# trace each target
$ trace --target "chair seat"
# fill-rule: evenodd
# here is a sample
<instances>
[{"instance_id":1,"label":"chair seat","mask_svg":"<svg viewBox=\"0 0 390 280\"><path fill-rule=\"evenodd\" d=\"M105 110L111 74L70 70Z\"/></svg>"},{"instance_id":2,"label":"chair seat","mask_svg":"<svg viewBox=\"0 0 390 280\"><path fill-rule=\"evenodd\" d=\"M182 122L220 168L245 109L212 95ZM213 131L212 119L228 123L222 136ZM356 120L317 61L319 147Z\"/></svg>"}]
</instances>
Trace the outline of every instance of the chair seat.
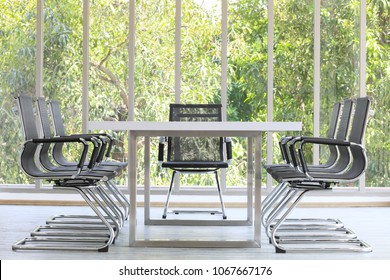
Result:
<instances>
[{"instance_id":1,"label":"chair seat","mask_svg":"<svg viewBox=\"0 0 390 280\"><path fill-rule=\"evenodd\" d=\"M116 166L120 168L127 168L128 164L127 162L113 161L103 161L99 164L101 165L108 166Z\"/></svg>"},{"instance_id":2,"label":"chair seat","mask_svg":"<svg viewBox=\"0 0 390 280\"><path fill-rule=\"evenodd\" d=\"M190 168L197 168L201 169L216 168L226 168L228 167L228 163L223 161L206 161L202 162L182 161L171 161L169 162L164 162L162 163L162 167L175 169L173 168L185 168L183 169Z\"/></svg>"}]
</instances>

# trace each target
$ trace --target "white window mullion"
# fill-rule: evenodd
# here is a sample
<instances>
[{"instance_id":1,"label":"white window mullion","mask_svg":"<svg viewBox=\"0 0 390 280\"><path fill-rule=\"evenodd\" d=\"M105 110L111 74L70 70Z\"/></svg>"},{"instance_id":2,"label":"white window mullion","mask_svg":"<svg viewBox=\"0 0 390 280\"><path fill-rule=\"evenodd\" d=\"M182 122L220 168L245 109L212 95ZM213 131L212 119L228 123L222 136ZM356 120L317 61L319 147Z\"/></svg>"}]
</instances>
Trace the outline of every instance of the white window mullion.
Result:
<instances>
[{"instance_id":1,"label":"white window mullion","mask_svg":"<svg viewBox=\"0 0 390 280\"><path fill-rule=\"evenodd\" d=\"M175 103L180 103L181 101L181 31L182 9L182 1L180 0L176 0L175 19ZM180 183L179 176L176 176L174 182L174 191L178 191L180 187Z\"/></svg>"},{"instance_id":2,"label":"white window mullion","mask_svg":"<svg viewBox=\"0 0 390 280\"><path fill-rule=\"evenodd\" d=\"M182 5L182 1L180 0L176 0L175 24L175 103L180 103L181 87L181 23Z\"/></svg>"},{"instance_id":3,"label":"white window mullion","mask_svg":"<svg viewBox=\"0 0 390 280\"><path fill-rule=\"evenodd\" d=\"M228 77L228 59L227 55L228 47L228 0L221 0L221 29L222 27L221 34L221 102L223 110L222 120L225 121L227 120L227 99Z\"/></svg>"},{"instance_id":4,"label":"white window mullion","mask_svg":"<svg viewBox=\"0 0 390 280\"><path fill-rule=\"evenodd\" d=\"M83 40L82 71L82 132L87 134L88 130L88 116L89 108L88 104L89 94L89 36L89 21L90 5L89 0L83 0Z\"/></svg>"},{"instance_id":5,"label":"white window mullion","mask_svg":"<svg viewBox=\"0 0 390 280\"><path fill-rule=\"evenodd\" d=\"M228 77L228 59L227 55L228 47L228 0L221 0L221 93L222 115L222 121L227 121L227 99ZM227 173L226 169L221 169L221 187L223 191L226 189L226 181Z\"/></svg>"},{"instance_id":6,"label":"white window mullion","mask_svg":"<svg viewBox=\"0 0 390 280\"><path fill-rule=\"evenodd\" d=\"M360 5L360 64L359 62L360 67L359 72L360 70L359 76L360 78L359 83L360 83L359 87L359 91L360 97L362 97L366 96L366 54L367 50L366 41L367 43L366 34L366 0L361 0Z\"/></svg>"},{"instance_id":7,"label":"white window mullion","mask_svg":"<svg viewBox=\"0 0 390 280\"><path fill-rule=\"evenodd\" d=\"M37 8L36 31L36 85L35 83L36 89L36 97L43 97L43 61L44 38L43 22L44 24L43 11L44 0L37 0ZM35 180L35 188L40 189L42 186L42 180Z\"/></svg>"},{"instance_id":8,"label":"white window mullion","mask_svg":"<svg viewBox=\"0 0 390 280\"><path fill-rule=\"evenodd\" d=\"M135 87L134 83L135 79L135 52L136 54L135 45L135 34L136 30L135 25L135 0L129 0L129 30L128 37L129 43L128 47L129 51L128 66L128 82L129 86L128 91L128 121L134 121L135 115Z\"/></svg>"},{"instance_id":9,"label":"white window mullion","mask_svg":"<svg viewBox=\"0 0 390 280\"><path fill-rule=\"evenodd\" d=\"M366 35L366 27L367 23L366 16L367 0L361 0L360 3L360 56L359 61L360 59L359 80L359 96L362 97L366 96L366 58L367 48L366 44L367 40ZM359 183L359 190L363 192L366 188L366 177L364 173L360 178ZM363 139L363 145L365 145L365 139Z\"/></svg>"},{"instance_id":10,"label":"white window mullion","mask_svg":"<svg viewBox=\"0 0 390 280\"><path fill-rule=\"evenodd\" d=\"M43 51L44 47L43 34L43 9L44 1L42 0L37 0L37 8L36 31L36 96L39 97L43 96Z\"/></svg>"},{"instance_id":11,"label":"white window mullion","mask_svg":"<svg viewBox=\"0 0 390 280\"><path fill-rule=\"evenodd\" d=\"M268 55L267 76L268 74L267 89L267 121L273 121L273 113L274 89L273 91L274 85L274 64L273 60L274 56L274 0L269 0L268 3ZM268 132L267 135L267 156L266 160L267 164L272 164L273 158L273 132ZM270 192L273 184L273 180L271 176L267 173L267 188Z\"/></svg>"},{"instance_id":12,"label":"white window mullion","mask_svg":"<svg viewBox=\"0 0 390 280\"><path fill-rule=\"evenodd\" d=\"M314 130L313 133L316 138L320 135L320 65L321 67L320 60L320 54L321 50L320 49L321 45L320 26L320 16L321 0L314 0L314 105L313 112L314 110L313 122L313 126ZM314 144L313 157L313 164L319 164L319 146Z\"/></svg>"}]
</instances>

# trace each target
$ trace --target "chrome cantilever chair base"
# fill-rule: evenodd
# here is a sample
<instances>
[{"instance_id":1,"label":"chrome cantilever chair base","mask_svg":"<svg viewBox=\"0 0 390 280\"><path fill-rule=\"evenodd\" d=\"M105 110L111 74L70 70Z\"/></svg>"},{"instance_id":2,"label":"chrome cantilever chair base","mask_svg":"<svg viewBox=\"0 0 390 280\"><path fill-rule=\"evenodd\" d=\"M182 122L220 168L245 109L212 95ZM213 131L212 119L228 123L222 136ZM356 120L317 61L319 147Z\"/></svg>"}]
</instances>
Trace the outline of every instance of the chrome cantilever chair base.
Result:
<instances>
[{"instance_id":1,"label":"chrome cantilever chair base","mask_svg":"<svg viewBox=\"0 0 390 280\"><path fill-rule=\"evenodd\" d=\"M89 251L108 252L109 246L107 239L97 240L95 236L92 240L85 238L84 239L78 238L57 237L56 239L44 237L32 237L28 238L25 238L15 243L12 247L13 250L59 250L82 251Z\"/></svg>"},{"instance_id":2,"label":"chrome cantilever chair base","mask_svg":"<svg viewBox=\"0 0 390 280\"><path fill-rule=\"evenodd\" d=\"M117 210L114 210L122 217L117 217L122 225L128 219L130 207L130 202L116 186L110 181L105 181L103 186L101 183L99 188L101 192L105 193L105 202L109 207L113 207ZM97 216L91 215L79 215L55 215L47 219L46 224L100 224L101 222ZM106 216L107 220L110 218Z\"/></svg>"},{"instance_id":3,"label":"chrome cantilever chair base","mask_svg":"<svg viewBox=\"0 0 390 280\"><path fill-rule=\"evenodd\" d=\"M272 190L272 192L266 197L262 203L262 223L265 228L269 227L268 226L270 217L273 215L277 205L281 204L286 195L288 191L288 183L282 182ZM291 227L291 226L318 227L319 229L324 228L343 228L343 223L339 219L333 218L290 218L285 220L285 224L281 225L281 229L286 226ZM277 223L277 218L272 221ZM271 223L271 229L273 226Z\"/></svg>"},{"instance_id":4,"label":"chrome cantilever chair base","mask_svg":"<svg viewBox=\"0 0 390 280\"><path fill-rule=\"evenodd\" d=\"M218 171L214 170L210 171L205 170L199 171L186 171L183 173L204 173L215 174L216 181L219 198L221 206L221 211L207 210L174 210L168 211L170 197L172 193L174 180L176 174L180 175L180 171L178 170L174 170L171 179L170 187L169 188L166 201L164 207L162 218L166 219L169 213L177 215L181 213L207 213L211 215L222 215L223 219L227 219L227 216L225 210L225 206L223 200L222 193L219 182L218 175Z\"/></svg>"},{"instance_id":5,"label":"chrome cantilever chair base","mask_svg":"<svg viewBox=\"0 0 390 280\"><path fill-rule=\"evenodd\" d=\"M45 229L50 230L66 226L69 230L72 230L72 224L75 230L79 230L84 223L85 230L92 230L91 225L101 225L102 223L101 219L97 216L91 215L55 215L46 220L47 226L44 226L39 229L40 232ZM101 209L105 212L104 217L115 229L123 227L124 220L124 216L123 214L117 205L102 188L98 187L95 187L88 190L89 195L92 196ZM96 194L92 193L95 189Z\"/></svg>"},{"instance_id":6,"label":"chrome cantilever chair base","mask_svg":"<svg viewBox=\"0 0 390 280\"><path fill-rule=\"evenodd\" d=\"M287 219L288 216L297 205L304 195L313 189L298 189L290 189L290 196L287 196L286 200L283 206L278 209L269 223L266 231L269 237L269 241L275 248L276 253L319 251L343 251L366 252L372 252L372 247L364 241L358 239L354 232L344 227L330 227L326 228L322 227L299 227L295 226L290 228L282 225ZM278 219L275 217L281 217Z\"/></svg>"},{"instance_id":7,"label":"chrome cantilever chair base","mask_svg":"<svg viewBox=\"0 0 390 280\"><path fill-rule=\"evenodd\" d=\"M71 225L60 225L44 226L38 227L31 233L31 237L24 238L13 244L12 249L15 250L86 250L93 250L101 252L107 252L110 245L114 243L116 237L119 231L119 225L114 216L110 213L96 196L91 193L91 189L95 187L64 187L56 186L56 188L69 190L70 189L77 191L84 199L88 205L96 214L96 218L100 220L100 226Z\"/></svg>"}]
</instances>

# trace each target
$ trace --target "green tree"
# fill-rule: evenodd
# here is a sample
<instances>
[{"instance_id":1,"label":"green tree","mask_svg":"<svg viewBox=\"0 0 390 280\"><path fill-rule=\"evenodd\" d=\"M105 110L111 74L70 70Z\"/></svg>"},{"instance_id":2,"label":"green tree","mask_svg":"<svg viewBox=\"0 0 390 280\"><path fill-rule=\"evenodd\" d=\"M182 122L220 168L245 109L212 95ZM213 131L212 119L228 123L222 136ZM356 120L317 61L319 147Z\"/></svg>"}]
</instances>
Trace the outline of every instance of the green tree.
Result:
<instances>
[{"instance_id":1,"label":"green tree","mask_svg":"<svg viewBox=\"0 0 390 280\"><path fill-rule=\"evenodd\" d=\"M0 50L0 84L1 104L0 119L5 129L0 136L2 147L0 151L1 164L0 183L24 183L29 181L21 173L17 163L20 146L22 140L18 118L12 111L14 94L35 94L36 22L36 1L16 1L6 0L0 2ZM274 70L274 121L303 121L303 134L311 134L313 130L313 19L314 9L312 0L300 1L276 0L275 5ZM267 109L267 1L259 0L229 1L228 92L228 119L232 121L265 121ZM158 121L167 120L169 104L174 102L175 86L175 1L165 0L136 0L135 120ZM89 113L90 120L125 120L128 116L128 8L128 0L91 0L90 42ZM68 133L81 132L82 55L82 6L80 0L45 0L44 8L44 96L49 99L57 99L61 102ZM185 0L182 7L181 76L181 101L185 103L203 103L220 102L221 58L221 25L219 7L199 5L199 1ZM358 84L359 23L360 1L321 1L321 118L326 122L333 102L349 96L357 96ZM369 164L367 173L368 185L385 187L389 178L390 143L387 136L388 132L390 59L389 54L389 0L369 0L367 7L367 94L375 98L375 113L367 132L367 145L369 156ZM235 164L231 173L228 184L239 185L246 170L244 158L245 142L237 140L234 147ZM126 133L117 133L118 141L114 155L117 160L126 160ZM152 176L155 184L166 184L166 178L154 164ZM152 142L152 156L157 156L157 142ZM78 151L68 148L69 156L76 156ZM326 123L320 127L322 135L327 128ZM142 164L142 148L138 160Z\"/></svg>"},{"instance_id":2,"label":"green tree","mask_svg":"<svg viewBox=\"0 0 390 280\"><path fill-rule=\"evenodd\" d=\"M0 1L0 48L1 52L0 59L0 120L2 124L0 139L1 146L0 151L0 183L26 183L29 181L21 173L18 164L18 158L20 147L22 143L22 133L17 114L12 110L16 104L13 97L20 94L30 94L35 91L35 29L36 25L35 2L31 1L24 3L17 1Z\"/></svg>"}]
</instances>

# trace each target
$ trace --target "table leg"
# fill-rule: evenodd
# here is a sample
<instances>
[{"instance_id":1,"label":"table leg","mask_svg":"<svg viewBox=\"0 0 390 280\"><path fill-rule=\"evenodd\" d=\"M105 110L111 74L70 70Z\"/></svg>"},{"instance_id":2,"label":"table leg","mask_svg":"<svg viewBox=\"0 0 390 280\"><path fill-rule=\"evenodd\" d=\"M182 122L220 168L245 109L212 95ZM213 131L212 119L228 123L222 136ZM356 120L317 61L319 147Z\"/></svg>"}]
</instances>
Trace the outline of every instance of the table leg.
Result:
<instances>
[{"instance_id":1,"label":"table leg","mask_svg":"<svg viewBox=\"0 0 390 280\"><path fill-rule=\"evenodd\" d=\"M247 215L248 223L252 225L253 225L253 139L252 137L248 137L247 142L248 147L247 150Z\"/></svg>"},{"instance_id":2,"label":"table leg","mask_svg":"<svg viewBox=\"0 0 390 280\"><path fill-rule=\"evenodd\" d=\"M146 136L144 140L144 164L145 168L144 173L144 223L147 225L150 219L150 137Z\"/></svg>"},{"instance_id":3,"label":"table leg","mask_svg":"<svg viewBox=\"0 0 390 280\"><path fill-rule=\"evenodd\" d=\"M254 228L254 239L256 243L257 243L260 248L261 244L261 187L262 183L261 168L261 135L256 137L255 142L255 201Z\"/></svg>"},{"instance_id":4,"label":"table leg","mask_svg":"<svg viewBox=\"0 0 390 280\"><path fill-rule=\"evenodd\" d=\"M129 231L129 245L132 246L134 245L136 241L137 219L136 220L137 214L136 212L137 208L137 177L136 171L137 169L137 159L136 142L137 138L129 130L128 143L128 160L129 164L128 169L128 183L130 199L130 213L129 218L130 222Z\"/></svg>"}]
</instances>

